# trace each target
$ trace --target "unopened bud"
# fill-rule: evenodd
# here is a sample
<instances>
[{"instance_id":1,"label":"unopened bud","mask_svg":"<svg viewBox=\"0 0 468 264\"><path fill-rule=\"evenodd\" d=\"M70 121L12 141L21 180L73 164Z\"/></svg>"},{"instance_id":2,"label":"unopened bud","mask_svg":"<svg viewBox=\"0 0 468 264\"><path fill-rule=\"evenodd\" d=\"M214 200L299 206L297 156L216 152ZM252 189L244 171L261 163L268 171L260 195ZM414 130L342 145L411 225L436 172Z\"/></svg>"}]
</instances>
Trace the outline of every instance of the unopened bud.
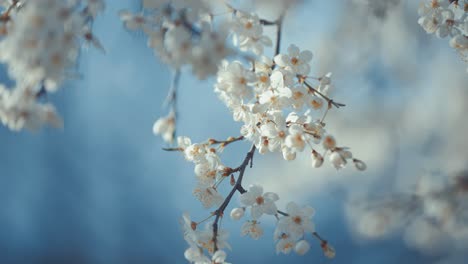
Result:
<instances>
[{"instance_id":1,"label":"unopened bud","mask_svg":"<svg viewBox=\"0 0 468 264\"><path fill-rule=\"evenodd\" d=\"M353 159L354 164L355 166L358 170L362 171L366 170L367 166L366 165L363 161L357 159Z\"/></svg>"},{"instance_id":2,"label":"unopened bud","mask_svg":"<svg viewBox=\"0 0 468 264\"><path fill-rule=\"evenodd\" d=\"M331 246L325 241L324 240L321 244L321 247L323 251L325 256L329 258L334 258L336 254L336 253L335 249Z\"/></svg>"},{"instance_id":3,"label":"unopened bud","mask_svg":"<svg viewBox=\"0 0 468 264\"><path fill-rule=\"evenodd\" d=\"M297 242L294 248L294 251L299 255L303 255L309 251L310 247L309 243L305 240L300 240L302 241Z\"/></svg>"},{"instance_id":4,"label":"unopened bud","mask_svg":"<svg viewBox=\"0 0 468 264\"><path fill-rule=\"evenodd\" d=\"M244 216L245 209L243 208L235 208L231 211L230 215L231 219L236 220L238 220Z\"/></svg>"},{"instance_id":5,"label":"unopened bud","mask_svg":"<svg viewBox=\"0 0 468 264\"><path fill-rule=\"evenodd\" d=\"M235 176L231 175L230 180L230 185L233 186L234 186L236 182L234 177Z\"/></svg>"}]
</instances>

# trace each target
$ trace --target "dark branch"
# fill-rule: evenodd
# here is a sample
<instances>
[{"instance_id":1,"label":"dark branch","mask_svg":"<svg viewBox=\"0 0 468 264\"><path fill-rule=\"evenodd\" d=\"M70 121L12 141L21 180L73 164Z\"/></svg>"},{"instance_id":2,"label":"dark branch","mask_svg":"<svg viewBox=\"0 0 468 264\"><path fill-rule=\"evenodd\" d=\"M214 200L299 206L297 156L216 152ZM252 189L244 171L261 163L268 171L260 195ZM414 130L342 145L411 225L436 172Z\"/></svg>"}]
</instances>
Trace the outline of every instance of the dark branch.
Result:
<instances>
[{"instance_id":1,"label":"dark branch","mask_svg":"<svg viewBox=\"0 0 468 264\"><path fill-rule=\"evenodd\" d=\"M237 190L245 192L245 189L242 188L242 182L245 171L250 161L253 157L256 149L255 145L253 144L250 150L246 155L241 165L233 170L239 171L239 175L235 184L230 192L221 205L214 213L216 216L213 225L213 234L214 252L218 251L217 242L218 228L218 224L220 219L223 215L224 211L230 202L234 194Z\"/></svg>"}]
</instances>

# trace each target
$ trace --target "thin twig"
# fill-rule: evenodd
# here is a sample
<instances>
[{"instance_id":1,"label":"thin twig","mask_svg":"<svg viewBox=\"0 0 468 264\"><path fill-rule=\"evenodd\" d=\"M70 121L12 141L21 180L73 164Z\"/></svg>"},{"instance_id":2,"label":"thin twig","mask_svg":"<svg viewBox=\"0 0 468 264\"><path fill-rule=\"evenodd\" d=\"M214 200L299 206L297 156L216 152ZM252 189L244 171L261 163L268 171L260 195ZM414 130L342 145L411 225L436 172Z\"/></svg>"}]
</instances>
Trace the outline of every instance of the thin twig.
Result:
<instances>
[{"instance_id":1,"label":"thin twig","mask_svg":"<svg viewBox=\"0 0 468 264\"><path fill-rule=\"evenodd\" d=\"M310 91L317 94L327 101L329 105L332 105L336 107L337 108L345 106L345 104L340 103L336 102L316 89L311 86L310 84L305 81L303 81L303 82ZM303 77L298 77L301 78Z\"/></svg>"},{"instance_id":2,"label":"thin twig","mask_svg":"<svg viewBox=\"0 0 468 264\"><path fill-rule=\"evenodd\" d=\"M177 121L178 114L177 107L177 91L179 84L181 74L180 69L176 69L174 72L170 88L167 95L164 105L169 105L172 113L175 124ZM176 128L172 136L173 139L177 138L176 137Z\"/></svg>"},{"instance_id":3,"label":"thin twig","mask_svg":"<svg viewBox=\"0 0 468 264\"><path fill-rule=\"evenodd\" d=\"M224 147L232 143L243 140L244 138L244 136L240 136L238 137L230 137L226 140L223 140L209 139L208 142L210 145L219 144L222 146L220 147Z\"/></svg>"},{"instance_id":4,"label":"thin twig","mask_svg":"<svg viewBox=\"0 0 468 264\"><path fill-rule=\"evenodd\" d=\"M276 43L275 50L275 56L279 54L280 52L280 47L282 31L282 26L285 13L284 11L280 16L276 23L277 27Z\"/></svg>"}]
</instances>

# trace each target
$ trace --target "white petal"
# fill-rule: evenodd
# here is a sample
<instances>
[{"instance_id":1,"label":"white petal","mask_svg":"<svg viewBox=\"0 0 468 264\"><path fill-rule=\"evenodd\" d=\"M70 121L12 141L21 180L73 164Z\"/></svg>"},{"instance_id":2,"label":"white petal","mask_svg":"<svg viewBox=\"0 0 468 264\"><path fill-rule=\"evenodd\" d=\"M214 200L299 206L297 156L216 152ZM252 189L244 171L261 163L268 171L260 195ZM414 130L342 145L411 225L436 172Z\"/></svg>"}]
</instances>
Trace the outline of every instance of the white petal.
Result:
<instances>
[{"instance_id":1,"label":"white petal","mask_svg":"<svg viewBox=\"0 0 468 264\"><path fill-rule=\"evenodd\" d=\"M296 45L292 44L288 47L288 52L290 56L294 57L298 56L300 51L298 47Z\"/></svg>"},{"instance_id":2,"label":"white petal","mask_svg":"<svg viewBox=\"0 0 468 264\"><path fill-rule=\"evenodd\" d=\"M259 185L255 184L254 185L250 185L249 188L248 194L249 193L251 193L255 198L259 196L262 196L263 192L263 187Z\"/></svg>"},{"instance_id":3,"label":"white petal","mask_svg":"<svg viewBox=\"0 0 468 264\"><path fill-rule=\"evenodd\" d=\"M256 197L250 192L246 192L240 196L240 202L245 205L248 206L250 206L254 204L255 203L255 199Z\"/></svg>"},{"instance_id":4,"label":"white petal","mask_svg":"<svg viewBox=\"0 0 468 264\"><path fill-rule=\"evenodd\" d=\"M251 211L251 215L253 219L257 219L260 218L263 213L262 207L260 206L252 206Z\"/></svg>"},{"instance_id":5,"label":"white petal","mask_svg":"<svg viewBox=\"0 0 468 264\"><path fill-rule=\"evenodd\" d=\"M305 50L301 52L299 56L300 60L306 62L310 62L312 59L313 55L311 51Z\"/></svg>"},{"instance_id":6,"label":"white petal","mask_svg":"<svg viewBox=\"0 0 468 264\"><path fill-rule=\"evenodd\" d=\"M279 200L279 198L278 194L271 192L267 192L262 196L265 198L274 202L278 200Z\"/></svg>"}]
</instances>

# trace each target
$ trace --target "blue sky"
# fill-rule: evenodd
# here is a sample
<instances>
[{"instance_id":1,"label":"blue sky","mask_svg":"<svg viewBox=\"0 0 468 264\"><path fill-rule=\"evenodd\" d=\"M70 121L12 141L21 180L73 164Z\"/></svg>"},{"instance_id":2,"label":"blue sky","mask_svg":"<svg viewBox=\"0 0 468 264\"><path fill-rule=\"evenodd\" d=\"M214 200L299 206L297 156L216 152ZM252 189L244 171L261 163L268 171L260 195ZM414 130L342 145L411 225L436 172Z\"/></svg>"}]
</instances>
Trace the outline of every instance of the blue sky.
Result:
<instances>
[{"instance_id":1,"label":"blue sky","mask_svg":"<svg viewBox=\"0 0 468 264\"><path fill-rule=\"evenodd\" d=\"M123 30L117 14L119 10L132 7L131 1L108 1L106 12L95 22L95 32L108 52L104 54L92 48L83 51L78 67L84 79L68 81L62 90L47 97L55 104L65 123L63 130L45 128L36 132L25 131L14 133L0 126L0 263L184 263L183 253L186 247L180 228L179 220L183 212L188 211L198 220L209 214L192 198L191 191L195 182L191 165L177 154L162 151L163 142L152 134L152 123L166 112L161 106L169 86L171 70L157 60L146 46L145 36ZM398 90L394 86L425 86L423 81L408 80L397 71L398 65L381 55L383 48L370 45L374 57L367 57L365 65L355 64L355 73L348 72L353 59L335 59L347 53L350 57L368 56L363 51L338 53L334 59L316 54L317 61L338 68L336 97L346 98L350 110L331 119L344 125L330 125L344 135L343 126L350 126L346 140L369 161L370 172L358 177L351 167L341 175L330 170L306 171L300 163L307 163L303 158L291 164L277 165L279 157L256 156L255 167L247 172L247 182L262 182L271 171L289 172L288 178L276 174L284 188L278 191L282 197L313 206L317 212L315 218L317 228L337 249L337 257L330 261L322 255L318 243L312 243L312 249L305 257L276 255L272 238L273 225L266 220L264 237L257 241L239 237L241 223L225 220L223 224L231 232L229 261L236 263L436 263L447 255L428 255L407 247L398 231L387 239L367 241L355 236L344 209L350 195L349 176L365 182L364 186L377 183L372 178L396 177L394 171L409 173L417 169L407 169L410 158L395 165L395 161L385 161L358 141L362 127L370 127L369 145L389 138L375 134L387 129L377 126L372 107L380 102L388 116L398 111L408 94L424 94L418 90ZM197 81L186 72L182 77L179 97L180 115L179 135L189 135L196 141L237 135L240 125L232 121L230 113L212 92L213 80ZM320 1L306 3L303 9L294 10L294 15L286 21L283 48L291 42L297 42L316 53L324 50L325 38L336 39L340 21L333 16L345 16L340 6ZM250 145L246 142L241 142L223 155L227 164L239 164ZM431 50L447 49L440 55L434 55L433 60L455 59L446 43L425 48ZM402 154L413 158L411 146L403 146ZM419 47L422 34L409 41L412 46ZM325 174L301 185L301 178ZM351 48L367 44L363 41L349 44ZM463 83L467 83L464 75L455 75ZM402 127L410 136L417 133ZM352 184L357 193L363 191ZM279 186L270 181L267 186ZM6 80L1 72L0 81Z\"/></svg>"}]
</instances>

